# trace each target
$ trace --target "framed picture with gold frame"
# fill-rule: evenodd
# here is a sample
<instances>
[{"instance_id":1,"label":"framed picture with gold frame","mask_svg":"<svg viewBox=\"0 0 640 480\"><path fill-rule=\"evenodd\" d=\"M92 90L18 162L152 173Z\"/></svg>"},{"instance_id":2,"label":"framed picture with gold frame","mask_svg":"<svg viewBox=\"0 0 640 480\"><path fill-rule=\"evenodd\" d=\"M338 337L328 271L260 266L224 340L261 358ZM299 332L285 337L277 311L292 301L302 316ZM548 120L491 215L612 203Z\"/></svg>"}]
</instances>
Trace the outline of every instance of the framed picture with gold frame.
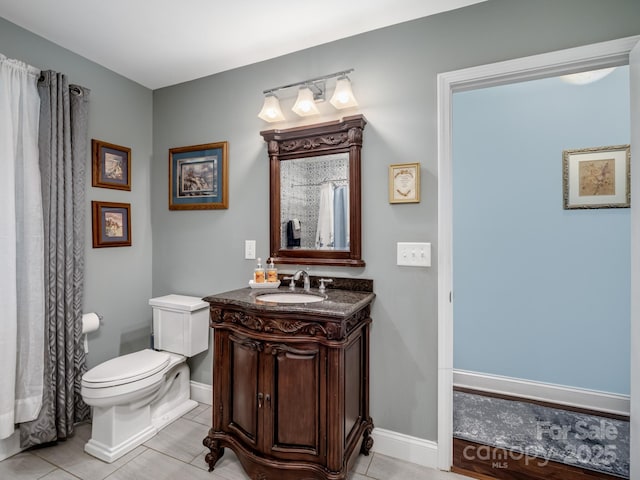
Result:
<instances>
[{"instance_id":1,"label":"framed picture with gold frame","mask_svg":"<svg viewBox=\"0 0 640 480\"><path fill-rule=\"evenodd\" d=\"M92 186L97 187L130 191L131 189L131 149L129 148L101 141L102 140L92 139Z\"/></svg>"},{"instance_id":2,"label":"framed picture with gold frame","mask_svg":"<svg viewBox=\"0 0 640 480\"><path fill-rule=\"evenodd\" d=\"M630 145L609 146L567 150L563 150L563 209L629 208L630 204Z\"/></svg>"},{"instance_id":3,"label":"framed picture with gold frame","mask_svg":"<svg viewBox=\"0 0 640 480\"><path fill-rule=\"evenodd\" d=\"M131 237L131 205L128 203L121 203L97 201L92 201L92 226L93 248L131 246L132 242Z\"/></svg>"},{"instance_id":4,"label":"framed picture with gold frame","mask_svg":"<svg viewBox=\"0 0 640 480\"><path fill-rule=\"evenodd\" d=\"M389 203L416 203L420 202L420 163L405 163L403 164L393 164L389 166Z\"/></svg>"},{"instance_id":5,"label":"framed picture with gold frame","mask_svg":"<svg viewBox=\"0 0 640 480\"><path fill-rule=\"evenodd\" d=\"M226 141L222 142L175 148L169 149L169 210L228 209L228 145Z\"/></svg>"}]
</instances>

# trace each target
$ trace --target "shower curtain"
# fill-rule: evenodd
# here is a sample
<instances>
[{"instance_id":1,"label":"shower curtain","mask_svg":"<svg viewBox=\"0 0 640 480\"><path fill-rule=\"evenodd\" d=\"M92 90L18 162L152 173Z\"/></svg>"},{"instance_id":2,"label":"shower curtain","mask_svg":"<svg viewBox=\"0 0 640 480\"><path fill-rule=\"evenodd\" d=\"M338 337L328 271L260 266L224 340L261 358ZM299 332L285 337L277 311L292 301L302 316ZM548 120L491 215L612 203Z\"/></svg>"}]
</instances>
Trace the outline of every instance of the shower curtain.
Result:
<instances>
[{"instance_id":1,"label":"shower curtain","mask_svg":"<svg viewBox=\"0 0 640 480\"><path fill-rule=\"evenodd\" d=\"M41 409L43 388L44 300L43 224L37 139L40 101L36 86L39 70L19 61L9 59L0 54L0 285L0 363L2 370L0 389L0 440L9 437L14 431L14 424L35 419Z\"/></svg>"},{"instance_id":2,"label":"shower curtain","mask_svg":"<svg viewBox=\"0 0 640 480\"><path fill-rule=\"evenodd\" d=\"M81 378L86 369L86 358L81 339L81 325L84 279L85 212L85 165L87 161L88 131L87 127L89 89L69 84L65 75L51 71L42 72L38 85L41 102L39 128L39 154L42 198L44 214L45 317L44 368L44 390L42 407L37 418L33 421L20 424L20 442L22 448L64 439L73 433L74 422L88 419L90 411L80 395Z\"/></svg>"}]
</instances>

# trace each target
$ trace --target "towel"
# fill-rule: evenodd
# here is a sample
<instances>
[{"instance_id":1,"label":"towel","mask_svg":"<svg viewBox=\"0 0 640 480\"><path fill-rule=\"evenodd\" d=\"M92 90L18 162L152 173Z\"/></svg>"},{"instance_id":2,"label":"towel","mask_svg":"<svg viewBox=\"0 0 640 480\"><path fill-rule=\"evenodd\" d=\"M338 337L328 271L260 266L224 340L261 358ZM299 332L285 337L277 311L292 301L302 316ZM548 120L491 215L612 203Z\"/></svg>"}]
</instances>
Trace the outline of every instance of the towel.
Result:
<instances>
[{"instance_id":1,"label":"towel","mask_svg":"<svg viewBox=\"0 0 640 480\"><path fill-rule=\"evenodd\" d=\"M293 238L299 240L301 237L301 224L298 218L292 220L293 228Z\"/></svg>"},{"instance_id":2,"label":"towel","mask_svg":"<svg viewBox=\"0 0 640 480\"><path fill-rule=\"evenodd\" d=\"M290 220L287 223L287 246L288 248L295 247L299 247L300 245L300 238L294 238L294 227L293 222L294 221Z\"/></svg>"},{"instance_id":3,"label":"towel","mask_svg":"<svg viewBox=\"0 0 640 480\"><path fill-rule=\"evenodd\" d=\"M334 221L333 217L334 188L332 183L325 183L320 188L320 195L318 215L318 219L315 244L316 248L324 248L333 247L334 237Z\"/></svg>"}]
</instances>

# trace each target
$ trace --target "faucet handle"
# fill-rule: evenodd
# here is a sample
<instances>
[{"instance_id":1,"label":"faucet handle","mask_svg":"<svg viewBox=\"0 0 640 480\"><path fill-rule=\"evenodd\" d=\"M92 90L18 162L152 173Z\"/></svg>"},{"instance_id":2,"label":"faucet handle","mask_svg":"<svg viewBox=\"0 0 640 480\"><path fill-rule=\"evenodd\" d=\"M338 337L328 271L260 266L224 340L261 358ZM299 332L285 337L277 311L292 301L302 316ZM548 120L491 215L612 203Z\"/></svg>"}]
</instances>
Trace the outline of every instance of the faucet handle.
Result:
<instances>
[{"instance_id":1,"label":"faucet handle","mask_svg":"<svg viewBox=\"0 0 640 480\"><path fill-rule=\"evenodd\" d=\"M326 288L325 285L325 283L332 283L333 281L333 279L320 278L319 280L320 284L319 289L320 292L324 292Z\"/></svg>"},{"instance_id":2,"label":"faucet handle","mask_svg":"<svg viewBox=\"0 0 640 480\"><path fill-rule=\"evenodd\" d=\"M289 288L290 290L294 290L295 288L295 280L293 275L291 276L283 277L283 280L290 280Z\"/></svg>"}]
</instances>

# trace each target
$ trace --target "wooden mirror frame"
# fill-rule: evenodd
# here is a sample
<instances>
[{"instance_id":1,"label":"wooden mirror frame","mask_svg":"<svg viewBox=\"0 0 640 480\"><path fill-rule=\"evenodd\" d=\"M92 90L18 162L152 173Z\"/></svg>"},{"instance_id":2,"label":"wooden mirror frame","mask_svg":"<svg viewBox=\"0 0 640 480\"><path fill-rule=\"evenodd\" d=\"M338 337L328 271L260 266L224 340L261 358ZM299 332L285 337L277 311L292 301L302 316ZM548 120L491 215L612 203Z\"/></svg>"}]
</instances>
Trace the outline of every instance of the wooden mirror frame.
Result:
<instances>
[{"instance_id":1,"label":"wooden mirror frame","mask_svg":"<svg viewBox=\"0 0 640 480\"><path fill-rule=\"evenodd\" d=\"M279 264L291 264L360 267L366 265L361 256L361 152L364 126L368 123L362 114L345 117L341 120L281 130L268 130L259 132L268 145L268 152L270 163L270 250L273 261ZM280 173L280 161L340 153L349 152L349 202L350 250L294 249L282 248L281 238Z\"/></svg>"}]
</instances>

